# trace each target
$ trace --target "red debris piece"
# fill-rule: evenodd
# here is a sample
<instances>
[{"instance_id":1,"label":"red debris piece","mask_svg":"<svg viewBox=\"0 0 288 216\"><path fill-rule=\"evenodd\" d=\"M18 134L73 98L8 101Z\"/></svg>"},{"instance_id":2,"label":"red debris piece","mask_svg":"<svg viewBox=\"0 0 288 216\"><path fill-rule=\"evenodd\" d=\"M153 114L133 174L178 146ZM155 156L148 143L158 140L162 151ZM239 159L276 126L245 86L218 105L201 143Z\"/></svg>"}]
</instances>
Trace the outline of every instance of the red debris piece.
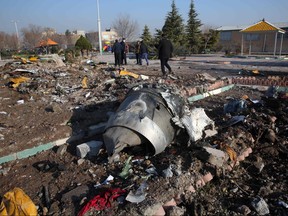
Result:
<instances>
[{"instance_id":1,"label":"red debris piece","mask_svg":"<svg viewBox=\"0 0 288 216\"><path fill-rule=\"evenodd\" d=\"M118 197L123 195L127 192L126 191L119 188L110 188L112 189L108 189L100 194L91 199L81 210L78 214L78 216L82 216L88 211L92 208L96 209L97 210L103 210L107 208L111 208L111 202L118 198Z\"/></svg>"}]
</instances>

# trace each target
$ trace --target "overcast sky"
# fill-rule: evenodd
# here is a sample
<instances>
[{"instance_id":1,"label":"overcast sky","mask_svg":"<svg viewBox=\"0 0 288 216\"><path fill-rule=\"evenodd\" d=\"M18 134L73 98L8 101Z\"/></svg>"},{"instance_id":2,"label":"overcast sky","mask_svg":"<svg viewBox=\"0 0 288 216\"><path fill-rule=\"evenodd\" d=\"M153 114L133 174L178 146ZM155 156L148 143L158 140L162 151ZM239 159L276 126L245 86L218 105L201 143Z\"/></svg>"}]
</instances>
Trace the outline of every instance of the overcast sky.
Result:
<instances>
[{"instance_id":1,"label":"overcast sky","mask_svg":"<svg viewBox=\"0 0 288 216\"><path fill-rule=\"evenodd\" d=\"M15 24L11 21L17 21L18 30L31 24L44 27L54 28L59 33L64 33L66 29L73 30L97 31L97 0L0 0L0 30L9 33L15 33ZM199 18L204 25L215 27L237 25L253 24L264 18L271 23L280 22L288 22L288 0L194 0L195 8ZM100 10L100 14L102 30L106 28L110 28L114 20L121 14L126 14L130 16L131 20L137 21L139 28L141 34L145 23L153 33L155 28L162 28L166 16L171 9L171 4L172 0L99 0ZM175 0L176 5L183 19L186 21L188 15L190 0Z\"/></svg>"}]
</instances>

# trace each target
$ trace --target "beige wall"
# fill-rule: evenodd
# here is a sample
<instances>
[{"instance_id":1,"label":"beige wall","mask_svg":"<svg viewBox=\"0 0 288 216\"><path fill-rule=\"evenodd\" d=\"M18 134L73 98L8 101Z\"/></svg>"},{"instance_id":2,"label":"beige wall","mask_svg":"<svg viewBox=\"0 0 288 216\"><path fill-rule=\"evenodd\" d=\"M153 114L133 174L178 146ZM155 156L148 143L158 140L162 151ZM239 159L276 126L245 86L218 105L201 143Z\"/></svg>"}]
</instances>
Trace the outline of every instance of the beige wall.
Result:
<instances>
[{"instance_id":1,"label":"beige wall","mask_svg":"<svg viewBox=\"0 0 288 216\"><path fill-rule=\"evenodd\" d=\"M252 34L258 34L258 38L255 40L251 40L251 43L250 42L249 38L247 38L247 34L243 32L243 46L244 44L243 49L244 54L249 54L250 44L251 44L251 54L273 54L274 52L275 36L276 32L270 33L271 32L262 33L264 32L254 33ZM238 54L241 52L241 48L242 34L241 32L237 30L238 31L230 31L231 32L231 39L229 40L221 40L221 36L220 35L219 46L222 47L222 51L226 51L227 50ZM284 36L283 34L282 54L288 54L288 37L287 32ZM278 33L277 42L277 47L276 54L279 54L280 51L281 37L282 34ZM266 35L266 41L264 44L265 38L265 33ZM229 32L229 31L225 31L225 32Z\"/></svg>"}]
</instances>

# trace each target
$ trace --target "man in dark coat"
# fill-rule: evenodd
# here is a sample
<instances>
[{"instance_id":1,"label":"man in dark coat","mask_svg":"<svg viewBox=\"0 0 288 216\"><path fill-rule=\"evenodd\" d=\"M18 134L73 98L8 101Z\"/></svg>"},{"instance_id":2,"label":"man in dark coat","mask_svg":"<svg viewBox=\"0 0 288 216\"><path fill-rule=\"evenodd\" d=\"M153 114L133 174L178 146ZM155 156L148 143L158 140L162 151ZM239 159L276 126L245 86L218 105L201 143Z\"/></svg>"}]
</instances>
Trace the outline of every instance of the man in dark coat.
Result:
<instances>
[{"instance_id":1,"label":"man in dark coat","mask_svg":"<svg viewBox=\"0 0 288 216\"><path fill-rule=\"evenodd\" d=\"M148 48L144 42L143 39L140 43L140 65L142 65L142 59L145 59L146 61L147 66L149 65L148 54Z\"/></svg>"},{"instance_id":2,"label":"man in dark coat","mask_svg":"<svg viewBox=\"0 0 288 216\"><path fill-rule=\"evenodd\" d=\"M166 78L168 76L168 72L165 71L165 66L168 70L170 74L171 73L172 75L172 70L169 64L168 63L169 58L172 57L173 50L173 46L170 40L168 40L164 34L162 34L162 38L159 43L158 48L159 54L158 56L160 60L161 66L161 70L164 78Z\"/></svg>"},{"instance_id":3,"label":"man in dark coat","mask_svg":"<svg viewBox=\"0 0 288 216\"><path fill-rule=\"evenodd\" d=\"M122 41L120 43L122 47L121 58L121 62L122 66L123 64L127 65L127 60L126 53L130 52L129 51L129 47L127 43L126 42L125 38L122 38Z\"/></svg>"},{"instance_id":4,"label":"man in dark coat","mask_svg":"<svg viewBox=\"0 0 288 216\"><path fill-rule=\"evenodd\" d=\"M114 53L115 63L115 68L118 65L120 68L121 61L121 57L122 47L120 43L119 43L117 39L116 39L114 44L112 48L112 53Z\"/></svg>"}]
</instances>

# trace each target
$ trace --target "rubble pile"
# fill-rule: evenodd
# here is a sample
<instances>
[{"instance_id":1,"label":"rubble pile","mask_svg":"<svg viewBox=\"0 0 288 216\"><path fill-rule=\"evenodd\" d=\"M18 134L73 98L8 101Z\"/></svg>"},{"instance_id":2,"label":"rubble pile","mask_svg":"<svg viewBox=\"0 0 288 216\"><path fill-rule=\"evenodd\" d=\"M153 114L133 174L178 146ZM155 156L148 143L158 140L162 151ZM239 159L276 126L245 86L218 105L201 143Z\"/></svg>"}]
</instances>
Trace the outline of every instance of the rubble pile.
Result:
<instances>
[{"instance_id":1,"label":"rubble pile","mask_svg":"<svg viewBox=\"0 0 288 216\"><path fill-rule=\"evenodd\" d=\"M218 80L212 80L206 75L197 75L185 80L174 77L164 80L158 77L129 72L124 69L118 71L106 64L98 64L88 61L82 63L56 67L51 67L51 63L17 65L8 63L0 69L2 91L0 99L3 106L1 112L1 156L64 137L75 137L71 142L40 153L32 157L13 161L0 165L1 185L1 196L16 187L21 189L33 200L39 215L208 215L287 215L287 148L288 124L287 93L278 92L272 86L266 93L243 87L236 87L229 91L190 104L186 102L185 88L205 85L205 79L210 79L211 85ZM108 160L112 154L114 160Z\"/></svg>"}]
</instances>

